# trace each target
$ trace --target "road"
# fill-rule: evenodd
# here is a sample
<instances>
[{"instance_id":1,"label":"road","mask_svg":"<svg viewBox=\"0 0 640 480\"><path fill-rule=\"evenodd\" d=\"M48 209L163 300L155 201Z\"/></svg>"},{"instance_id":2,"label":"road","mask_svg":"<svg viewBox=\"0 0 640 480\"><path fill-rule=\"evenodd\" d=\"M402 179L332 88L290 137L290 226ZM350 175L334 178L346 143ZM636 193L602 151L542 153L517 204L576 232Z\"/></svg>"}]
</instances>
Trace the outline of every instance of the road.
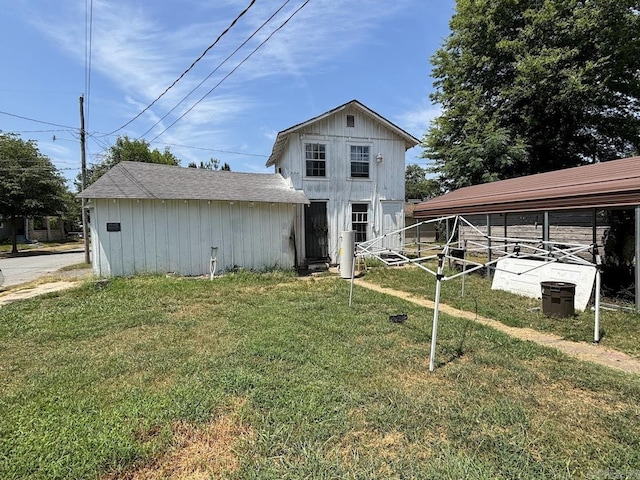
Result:
<instances>
[{"instance_id":1,"label":"road","mask_svg":"<svg viewBox=\"0 0 640 480\"><path fill-rule=\"evenodd\" d=\"M4 276L4 283L1 287L7 287L32 281L66 266L84 262L84 251L73 250L67 252L42 254L30 256L7 258L0 258L0 268Z\"/></svg>"}]
</instances>

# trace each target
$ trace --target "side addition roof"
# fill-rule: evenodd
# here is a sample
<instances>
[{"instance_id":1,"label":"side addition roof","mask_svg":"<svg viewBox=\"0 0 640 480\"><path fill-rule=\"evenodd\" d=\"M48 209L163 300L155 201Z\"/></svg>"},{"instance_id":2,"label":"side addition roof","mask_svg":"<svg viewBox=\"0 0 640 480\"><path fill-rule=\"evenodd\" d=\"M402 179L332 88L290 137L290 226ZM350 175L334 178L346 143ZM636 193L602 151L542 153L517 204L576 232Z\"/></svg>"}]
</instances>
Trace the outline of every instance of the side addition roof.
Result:
<instances>
[{"instance_id":1,"label":"side addition roof","mask_svg":"<svg viewBox=\"0 0 640 480\"><path fill-rule=\"evenodd\" d=\"M412 148L421 142L418 139L380 115L369 108L357 100L353 100L311 119L293 126L278 133L272 152L266 164L267 167L274 165L280 158L288 141L289 135L298 131L325 118L335 114L350 107L355 107L374 120L380 123L403 139L405 142L405 149Z\"/></svg>"},{"instance_id":2,"label":"side addition roof","mask_svg":"<svg viewBox=\"0 0 640 480\"><path fill-rule=\"evenodd\" d=\"M414 217L425 218L459 214L481 214L589 208L625 207L640 205L640 157L632 157L623 159L576 167L462 188L421 203L414 209Z\"/></svg>"},{"instance_id":3,"label":"side addition roof","mask_svg":"<svg viewBox=\"0 0 640 480\"><path fill-rule=\"evenodd\" d=\"M246 201L280 203L308 204L309 201L303 192L292 188L280 174L258 174L208 170L138 162L121 162L108 171L94 183L78 195L79 198L96 199L164 199Z\"/></svg>"}]
</instances>

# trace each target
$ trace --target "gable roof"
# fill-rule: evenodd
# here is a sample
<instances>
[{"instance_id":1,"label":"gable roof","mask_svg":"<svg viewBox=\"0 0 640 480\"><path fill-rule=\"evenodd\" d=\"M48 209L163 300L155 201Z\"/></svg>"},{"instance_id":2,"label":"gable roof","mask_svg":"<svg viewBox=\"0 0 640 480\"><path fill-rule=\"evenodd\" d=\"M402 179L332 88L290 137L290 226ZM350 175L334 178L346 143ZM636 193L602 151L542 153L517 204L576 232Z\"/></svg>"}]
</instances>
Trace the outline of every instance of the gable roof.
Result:
<instances>
[{"instance_id":1,"label":"gable roof","mask_svg":"<svg viewBox=\"0 0 640 480\"><path fill-rule=\"evenodd\" d=\"M405 141L405 149L411 148L417 145L420 141L410 134L372 110L357 100L353 100L306 121L293 126L278 133L270 156L266 163L267 167L274 165L279 159L288 141L289 135L341 111L351 107L355 107L367 116L380 123L400 137Z\"/></svg>"},{"instance_id":2,"label":"gable roof","mask_svg":"<svg viewBox=\"0 0 640 480\"><path fill-rule=\"evenodd\" d=\"M640 204L640 157L627 158L494 182L462 188L421 203L413 210L416 218L436 217L457 214L486 214L493 213L616 207L635 206Z\"/></svg>"},{"instance_id":3,"label":"gable roof","mask_svg":"<svg viewBox=\"0 0 640 480\"><path fill-rule=\"evenodd\" d=\"M121 162L109 170L95 182L78 195L79 198L98 199L164 199L246 201L280 203L308 204L309 201L302 191L293 189L280 174L258 174L208 170L139 162Z\"/></svg>"}]
</instances>

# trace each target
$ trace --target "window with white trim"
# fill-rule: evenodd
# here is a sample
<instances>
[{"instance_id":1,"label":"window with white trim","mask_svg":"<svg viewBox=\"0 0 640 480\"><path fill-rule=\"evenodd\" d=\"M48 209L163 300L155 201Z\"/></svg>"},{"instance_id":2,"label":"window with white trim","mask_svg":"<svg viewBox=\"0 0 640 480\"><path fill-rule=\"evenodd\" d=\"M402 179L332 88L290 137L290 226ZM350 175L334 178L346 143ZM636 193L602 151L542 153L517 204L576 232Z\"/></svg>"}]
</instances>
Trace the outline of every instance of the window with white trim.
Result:
<instances>
[{"instance_id":1,"label":"window with white trim","mask_svg":"<svg viewBox=\"0 0 640 480\"><path fill-rule=\"evenodd\" d=\"M309 143L305 145L306 177L326 177L326 144Z\"/></svg>"},{"instance_id":2,"label":"window with white trim","mask_svg":"<svg viewBox=\"0 0 640 480\"><path fill-rule=\"evenodd\" d=\"M369 178L370 151L370 147L365 145L350 145L351 178Z\"/></svg>"},{"instance_id":3,"label":"window with white trim","mask_svg":"<svg viewBox=\"0 0 640 480\"><path fill-rule=\"evenodd\" d=\"M367 240L368 212L368 203L353 203L352 206L352 228L355 233L355 242L362 242Z\"/></svg>"},{"instance_id":4,"label":"window with white trim","mask_svg":"<svg viewBox=\"0 0 640 480\"><path fill-rule=\"evenodd\" d=\"M355 127L355 116L353 115L347 115L346 117L346 121L347 127Z\"/></svg>"}]
</instances>

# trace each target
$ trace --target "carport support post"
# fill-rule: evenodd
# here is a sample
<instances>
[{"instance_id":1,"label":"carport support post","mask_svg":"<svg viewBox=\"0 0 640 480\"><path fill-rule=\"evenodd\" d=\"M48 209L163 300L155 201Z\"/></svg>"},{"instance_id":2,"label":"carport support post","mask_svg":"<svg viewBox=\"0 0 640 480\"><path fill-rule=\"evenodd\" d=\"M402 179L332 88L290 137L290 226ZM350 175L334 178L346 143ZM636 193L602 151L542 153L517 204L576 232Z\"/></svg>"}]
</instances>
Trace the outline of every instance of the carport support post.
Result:
<instances>
[{"instance_id":1,"label":"carport support post","mask_svg":"<svg viewBox=\"0 0 640 480\"><path fill-rule=\"evenodd\" d=\"M544 211L543 214L543 240L545 246L544 248L549 251L551 251L551 247L549 243L550 239L549 211Z\"/></svg>"},{"instance_id":2,"label":"carport support post","mask_svg":"<svg viewBox=\"0 0 640 480\"><path fill-rule=\"evenodd\" d=\"M508 244L508 239L507 241L508 235L508 214L506 211L504 214L504 220L503 224L504 230L504 243L505 245L504 250L505 256L508 252L508 248L507 246Z\"/></svg>"},{"instance_id":3,"label":"carport support post","mask_svg":"<svg viewBox=\"0 0 640 480\"><path fill-rule=\"evenodd\" d=\"M595 304L594 306L595 310L594 333L594 343L598 345L600 338L600 306L601 284L601 268L599 260L596 266L596 274L595 297ZM598 255L595 256L599 257Z\"/></svg>"},{"instance_id":4,"label":"carport support post","mask_svg":"<svg viewBox=\"0 0 640 480\"><path fill-rule=\"evenodd\" d=\"M640 204L635 209L635 300L636 310L640 311Z\"/></svg>"},{"instance_id":5,"label":"carport support post","mask_svg":"<svg viewBox=\"0 0 640 480\"><path fill-rule=\"evenodd\" d=\"M437 280L436 286L435 301L432 334L430 353L430 363L429 368L430 372L433 372L435 368L435 354L437 334L439 305L440 300L441 282L444 277L443 273L444 259L444 253L438 253L438 266L436 278Z\"/></svg>"},{"instance_id":6,"label":"carport support post","mask_svg":"<svg viewBox=\"0 0 640 480\"><path fill-rule=\"evenodd\" d=\"M487 245L488 249L487 254L487 261L489 264L492 260L492 251L491 246L492 248L491 237L491 214L486 214L487 236ZM490 267L487 266L486 272L487 278L491 277L490 271Z\"/></svg>"}]
</instances>

